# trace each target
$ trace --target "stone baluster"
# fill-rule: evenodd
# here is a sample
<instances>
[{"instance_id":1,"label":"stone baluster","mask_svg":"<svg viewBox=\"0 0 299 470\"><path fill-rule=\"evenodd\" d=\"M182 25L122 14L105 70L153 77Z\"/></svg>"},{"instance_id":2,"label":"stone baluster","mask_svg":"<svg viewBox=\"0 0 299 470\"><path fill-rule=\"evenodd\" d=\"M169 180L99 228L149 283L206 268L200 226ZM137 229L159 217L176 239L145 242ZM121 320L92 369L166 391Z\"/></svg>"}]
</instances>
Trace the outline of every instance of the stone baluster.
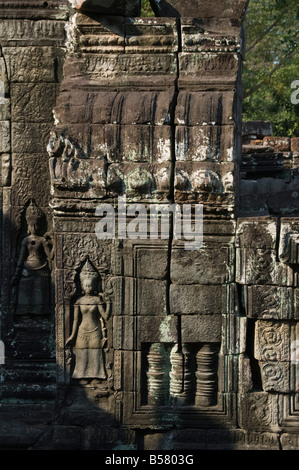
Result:
<instances>
[{"instance_id":1,"label":"stone baluster","mask_svg":"<svg viewBox=\"0 0 299 470\"><path fill-rule=\"evenodd\" d=\"M197 369L195 374L196 376L196 386L195 405L205 407L214 406L217 402L217 365L218 353L216 347L213 343L208 343L203 345L197 353L196 358Z\"/></svg>"},{"instance_id":2,"label":"stone baluster","mask_svg":"<svg viewBox=\"0 0 299 470\"><path fill-rule=\"evenodd\" d=\"M183 343L182 350L184 357L184 387L182 395L185 406L191 404L194 393L193 386L194 388L194 382L193 377L194 371L192 367L191 355L190 346Z\"/></svg>"},{"instance_id":3,"label":"stone baluster","mask_svg":"<svg viewBox=\"0 0 299 470\"><path fill-rule=\"evenodd\" d=\"M170 398L173 403L180 403L182 396L184 388L184 384L183 380L184 376L184 357L182 353L179 349L179 346L176 344L172 349L170 355L171 368L170 377Z\"/></svg>"},{"instance_id":4,"label":"stone baluster","mask_svg":"<svg viewBox=\"0 0 299 470\"><path fill-rule=\"evenodd\" d=\"M169 383L169 359L163 343L153 343L150 348L148 355L148 370L147 374L148 388L148 404L152 406L159 406L167 404L168 397Z\"/></svg>"}]
</instances>

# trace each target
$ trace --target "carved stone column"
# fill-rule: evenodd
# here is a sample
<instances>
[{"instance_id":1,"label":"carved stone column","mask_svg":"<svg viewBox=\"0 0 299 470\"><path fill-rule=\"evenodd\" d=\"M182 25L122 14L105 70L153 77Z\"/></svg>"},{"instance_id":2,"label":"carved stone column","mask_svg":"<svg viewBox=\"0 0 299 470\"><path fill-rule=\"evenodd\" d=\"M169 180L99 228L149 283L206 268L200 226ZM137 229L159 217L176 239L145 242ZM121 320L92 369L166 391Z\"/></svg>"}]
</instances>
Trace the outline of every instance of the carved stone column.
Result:
<instances>
[{"instance_id":1,"label":"carved stone column","mask_svg":"<svg viewBox=\"0 0 299 470\"><path fill-rule=\"evenodd\" d=\"M154 408L165 405L167 404L169 389L169 379L168 375L169 361L168 355L163 344L159 343L155 343L150 346L150 349L148 355L148 364L149 366L147 374L148 384L148 404Z\"/></svg>"},{"instance_id":2,"label":"carved stone column","mask_svg":"<svg viewBox=\"0 0 299 470\"><path fill-rule=\"evenodd\" d=\"M3 206L18 228L22 228L24 211L32 197L45 214L54 244L53 282L55 289L55 312L57 385L56 406L58 423L75 427L84 420L97 441L93 447L101 445L112 432L114 442L121 442L127 434L155 429L162 433L179 423L178 441L183 440L186 428L196 429L201 433L206 426L237 426L235 397L238 391L236 358L242 353L241 319L235 273L235 233L238 202L239 163L241 156L241 129L240 82L243 51L243 21L247 0L217 2L195 1L151 1L157 18L139 18L140 2L136 0L79 0L44 2L37 0L22 2L8 0L6 4L8 21L5 25L9 38L1 49L15 101L11 109L13 114L11 132L8 113L3 116L5 132L2 153ZM193 212L187 232L180 239L173 229L174 207L181 213L203 206L203 245L189 248L185 243L197 222ZM166 204L171 213L170 224L157 229L154 238L147 232L150 210L161 211ZM13 273L12 260L16 260L16 250L9 245L8 259L3 272ZM25 25L26 35L14 24L17 17L27 18L26 11L32 18ZM86 435L80 427L80 441L88 447ZM13 160L12 188L7 169ZM97 285L89 285L90 271L97 280ZM47 96L47 105L39 107L41 97ZM138 226L132 238L126 231ZM18 107L19 95L23 103L23 113ZM90 261L89 276L82 275ZM26 42L21 52L18 45L21 40ZM105 225L114 232L101 230ZM11 135L14 142L5 145Z\"/></svg>"},{"instance_id":3,"label":"carved stone column","mask_svg":"<svg viewBox=\"0 0 299 470\"><path fill-rule=\"evenodd\" d=\"M217 378L218 356L218 349L211 344L206 344L201 347L196 356L197 369L196 372L196 387L195 404L199 406L207 407L215 405L217 402Z\"/></svg>"}]
</instances>

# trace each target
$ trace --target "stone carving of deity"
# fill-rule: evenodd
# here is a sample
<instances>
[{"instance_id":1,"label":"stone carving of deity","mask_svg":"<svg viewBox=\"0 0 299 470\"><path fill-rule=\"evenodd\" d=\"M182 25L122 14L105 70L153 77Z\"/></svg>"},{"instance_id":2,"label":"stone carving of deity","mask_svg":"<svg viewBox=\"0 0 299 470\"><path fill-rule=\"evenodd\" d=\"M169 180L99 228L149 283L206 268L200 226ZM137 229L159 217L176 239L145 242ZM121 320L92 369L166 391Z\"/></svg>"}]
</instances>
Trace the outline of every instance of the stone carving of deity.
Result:
<instances>
[{"instance_id":1,"label":"stone carving of deity","mask_svg":"<svg viewBox=\"0 0 299 470\"><path fill-rule=\"evenodd\" d=\"M50 242L47 237L41 234L41 225L43 217L43 213L35 203L31 201L26 211L27 235L21 242L21 247L16 269L12 282L12 287L17 287L17 303L15 311L16 315L26 316L45 315L50 314L51 296L51 280L52 258L53 249Z\"/></svg>"},{"instance_id":2,"label":"stone carving of deity","mask_svg":"<svg viewBox=\"0 0 299 470\"><path fill-rule=\"evenodd\" d=\"M105 301L105 297L103 293L98 293L98 289L101 279L98 273L88 259L87 259L80 273L80 281L83 294L74 304L74 315L71 335L66 342L66 347L71 347L74 357L75 364L72 377L76 379L106 379L107 375L105 365L104 347L106 342L106 329L105 325L110 315L111 301L109 300Z\"/></svg>"}]
</instances>

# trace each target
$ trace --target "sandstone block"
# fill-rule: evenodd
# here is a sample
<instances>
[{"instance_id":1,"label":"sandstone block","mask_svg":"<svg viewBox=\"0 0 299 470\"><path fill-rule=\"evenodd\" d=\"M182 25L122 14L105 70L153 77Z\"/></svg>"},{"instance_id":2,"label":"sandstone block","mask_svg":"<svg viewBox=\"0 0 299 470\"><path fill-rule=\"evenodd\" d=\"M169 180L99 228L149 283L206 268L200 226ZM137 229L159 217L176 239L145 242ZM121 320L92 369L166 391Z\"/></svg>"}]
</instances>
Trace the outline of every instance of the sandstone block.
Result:
<instances>
[{"instance_id":1,"label":"sandstone block","mask_svg":"<svg viewBox=\"0 0 299 470\"><path fill-rule=\"evenodd\" d=\"M207 4L204 0L188 1L182 2L179 0L150 0L154 12L159 16L173 16L178 17L178 16L198 18L212 17L217 18L229 18L240 19L244 12L246 4L246 0L238 0L234 2L230 0L226 0L220 4Z\"/></svg>"},{"instance_id":2,"label":"sandstone block","mask_svg":"<svg viewBox=\"0 0 299 470\"><path fill-rule=\"evenodd\" d=\"M266 136L271 136L272 134L272 126L270 122L268 121L244 121L243 124L242 132L243 136L251 136L255 138L256 139L262 139Z\"/></svg>"},{"instance_id":3,"label":"sandstone block","mask_svg":"<svg viewBox=\"0 0 299 470\"><path fill-rule=\"evenodd\" d=\"M12 117L14 122L22 121L33 122L47 122L52 123L53 119L53 110L55 103L57 85L45 83L43 84L35 84L31 83L27 84L21 84L13 83L11 86L11 95Z\"/></svg>"},{"instance_id":4,"label":"sandstone block","mask_svg":"<svg viewBox=\"0 0 299 470\"><path fill-rule=\"evenodd\" d=\"M176 126L176 161L202 161L225 162L230 162L236 159L234 152L234 126L215 126L208 125L204 126Z\"/></svg>"},{"instance_id":5,"label":"sandstone block","mask_svg":"<svg viewBox=\"0 0 299 470\"><path fill-rule=\"evenodd\" d=\"M173 244L171 260L171 279L173 283L184 284L222 284L233 281L233 262L234 256L233 245L226 243L221 240L208 240L205 236L202 249L192 252L185 250L183 243L177 242ZM215 259L215 249L217 246L217 259Z\"/></svg>"},{"instance_id":6,"label":"sandstone block","mask_svg":"<svg viewBox=\"0 0 299 470\"><path fill-rule=\"evenodd\" d=\"M206 126L212 132L214 131L208 126L219 126L225 124L232 124L234 109L234 97L232 92L200 92L180 91L178 96L176 109L175 124L185 126Z\"/></svg>"},{"instance_id":7,"label":"sandstone block","mask_svg":"<svg viewBox=\"0 0 299 470\"><path fill-rule=\"evenodd\" d=\"M58 57L62 56L61 52L52 46L46 46L42 47L36 46L29 46L25 48L21 47L4 47L3 52L8 68L8 77L11 82L16 83L42 83L46 82L51 83L55 83L57 78L56 75Z\"/></svg>"},{"instance_id":8,"label":"sandstone block","mask_svg":"<svg viewBox=\"0 0 299 470\"><path fill-rule=\"evenodd\" d=\"M227 310L226 299L226 286L200 285L195 284L191 285L172 284L170 287L170 313L183 315L187 314L208 315L214 314L217 315L225 314Z\"/></svg>"},{"instance_id":9,"label":"sandstone block","mask_svg":"<svg viewBox=\"0 0 299 470\"><path fill-rule=\"evenodd\" d=\"M147 279L139 279L116 277L113 282L115 291L118 298L114 306L115 315L152 315L162 316L166 314L167 296L167 285L166 281Z\"/></svg>"},{"instance_id":10,"label":"sandstone block","mask_svg":"<svg viewBox=\"0 0 299 470\"><path fill-rule=\"evenodd\" d=\"M222 324L223 320L221 315L209 315L193 316L185 315L182 317L181 328L182 342L189 343L205 342L212 343L220 343L222 335Z\"/></svg>"},{"instance_id":11,"label":"sandstone block","mask_svg":"<svg viewBox=\"0 0 299 470\"><path fill-rule=\"evenodd\" d=\"M294 152L299 152L299 137L295 137L291 138L291 151Z\"/></svg>"},{"instance_id":12,"label":"sandstone block","mask_svg":"<svg viewBox=\"0 0 299 470\"><path fill-rule=\"evenodd\" d=\"M40 123L14 122L12 125L12 151L15 153L46 153L46 149L50 133L51 123Z\"/></svg>"}]
</instances>

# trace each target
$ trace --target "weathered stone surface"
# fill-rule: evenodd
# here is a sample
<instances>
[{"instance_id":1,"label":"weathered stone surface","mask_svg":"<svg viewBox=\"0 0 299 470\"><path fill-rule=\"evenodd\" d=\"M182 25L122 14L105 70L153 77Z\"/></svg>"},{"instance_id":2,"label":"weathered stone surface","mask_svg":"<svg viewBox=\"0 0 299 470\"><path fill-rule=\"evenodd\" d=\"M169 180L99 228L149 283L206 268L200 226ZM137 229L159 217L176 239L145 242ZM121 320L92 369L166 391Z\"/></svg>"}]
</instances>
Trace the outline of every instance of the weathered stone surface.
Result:
<instances>
[{"instance_id":1,"label":"weathered stone surface","mask_svg":"<svg viewBox=\"0 0 299 470\"><path fill-rule=\"evenodd\" d=\"M265 136L271 136L272 134L272 126L270 122L266 121L245 121L247 122L243 122L243 126L242 131L243 136L254 136L257 138L262 138Z\"/></svg>"},{"instance_id":2,"label":"weathered stone surface","mask_svg":"<svg viewBox=\"0 0 299 470\"><path fill-rule=\"evenodd\" d=\"M174 183L175 199L176 203L196 203L203 204L208 208L213 207L212 211L218 209L229 212L233 210L235 201L236 185L234 177L234 164L225 162L220 164L219 163L203 161L205 162L189 162L178 161L175 166L175 179Z\"/></svg>"},{"instance_id":3,"label":"weathered stone surface","mask_svg":"<svg viewBox=\"0 0 299 470\"><path fill-rule=\"evenodd\" d=\"M297 217L293 217L291 218L282 218L282 223L280 228L279 249L279 259L283 262L289 265L296 265L298 262L298 255L297 251L299 228L299 221Z\"/></svg>"},{"instance_id":4,"label":"weathered stone surface","mask_svg":"<svg viewBox=\"0 0 299 470\"><path fill-rule=\"evenodd\" d=\"M56 94L57 86L55 83L43 84L33 84L35 83L21 84L16 83L11 85L12 115L12 120L15 122L24 121L37 123L46 122L52 123L53 117L53 110L56 100Z\"/></svg>"},{"instance_id":5,"label":"weathered stone surface","mask_svg":"<svg viewBox=\"0 0 299 470\"><path fill-rule=\"evenodd\" d=\"M225 124L232 124L232 122L234 111L234 96L232 92L197 92L181 91L178 96L175 119L175 124L183 126L219 126ZM204 131L201 127L198 131Z\"/></svg>"},{"instance_id":6,"label":"weathered stone surface","mask_svg":"<svg viewBox=\"0 0 299 470\"><path fill-rule=\"evenodd\" d=\"M179 64L180 78L179 82L182 87L189 86L199 87L202 84L209 82L211 83L224 82L228 84L232 84L236 82L240 64L239 57L233 53L227 53L219 54L216 52L202 52L198 53L188 52L183 52L179 54Z\"/></svg>"},{"instance_id":7,"label":"weathered stone surface","mask_svg":"<svg viewBox=\"0 0 299 470\"><path fill-rule=\"evenodd\" d=\"M245 40L242 22L247 1L202 2L151 1L158 18L138 18L140 1L125 2L88 0L47 2L10 0L0 3L0 59L1 103L0 171L2 211L1 234L1 340L5 349L5 363L1 365L0 418L4 431L0 436L0 447L64 450L212 449L243 450L288 448L295 445L299 426L298 379L298 267L299 207L296 141L272 137L270 122L244 123L242 149L241 94L241 69ZM191 205L194 213L180 235L168 215L185 214ZM185 245L198 222L194 216L202 213L203 238L198 246ZM195 204L202 204L202 212L195 212ZM161 219L150 224L156 212ZM166 209L167 220L160 214Z\"/></svg>"},{"instance_id":8,"label":"weathered stone surface","mask_svg":"<svg viewBox=\"0 0 299 470\"><path fill-rule=\"evenodd\" d=\"M232 161L236 158L233 154L233 150L234 130L233 126L225 126L224 129L219 126L205 126L193 126L189 127L181 126L176 126L176 160L179 161L209 161L228 162Z\"/></svg>"},{"instance_id":9,"label":"weathered stone surface","mask_svg":"<svg viewBox=\"0 0 299 470\"><path fill-rule=\"evenodd\" d=\"M208 52L242 52L241 35L239 26L237 24L233 24L222 18L202 17L198 18L186 17L181 18L182 50L186 52L199 52L203 51Z\"/></svg>"},{"instance_id":10,"label":"weathered stone surface","mask_svg":"<svg viewBox=\"0 0 299 470\"><path fill-rule=\"evenodd\" d=\"M3 55L6 59L8 79L14 83L55 83L57 78L57 63L59 60L59 56L62 56L62 51L52 46L34 46L29 46L24 49L23 47L3 47Z\"/></svg>"},{"instance_id":11,"label":"weathered stone surface","mask_svg":"<svg viewBox=\"0 0 299 470\"><path fill-rule=\"evenodd\" d=\"M197 316L195 319L193 316L185 315L182 318L181 329L182 327L182 341L187 343L188 342L194 343L201 342L209 342L219 343L221 342L222 320L221 316L216 315L202 316Z\"/></svg>"},{"instance_id":12,"label":"weathered stone surface","mask_svg":"<svg viewBox=\"0 0 299 470\"><path fill-rule=\"evenodd\" d=\"M40 46L49 45L64 45L66 33L65 30L65 22L57 20L58 21L43 19L34 20L30 19L23 19L21 23L16 19L8 19L2 21L0 35L2 46L17 46L21 44L28 46L33 46L37 44Z\"/></svg>"},{"instance_id":13,"label":"weathered stone surface","mask_svg":"<svg viewBox=\"0 0 299 470\"><path fill-rule=\"evenodd\" d=\"M36 123L20 121L12 123L12 151L15 153L40 153L44 152L48 139L50 128L50 123L44 123L42 122Z\"/></svg>"},{"instance_id":14,"label":"weathered stone surface","mask_svg":"<svg viewBox=\"0 0 299 470\"><path fill-rule=\"evenodd\" d=\"M69 87L75 87L77 83L79 74L81 83L86 85L105 86L108 82L110 86L114 85L132 87L143 86L146 79L150 77L151 81L158 83L163 79L163 86L173 86L176 78L177 59L175 54L155 54L154 51L149 54L106 54L88 55L83 58L76 58L73 56L68 56L64 66L64 76L67 77Z\"/></svg>"},{"instance_id":15,"label":"weathered stone surface","mask_svg":"<svg viewBox=\"0 0 299 470\"><path fill-rule=\"evenodd\" d=\"M166 313L167 287L166 281L151 279L139 279L118 277L113 280L114 288L120 300L115 304L115 315L156 315L161 316Z\"/></svg>"},{"instance_id":16,"label":"weathered stone surface","mask_svg":"<svg viewBox=\"0 0 299 470\"><path fill-rule=\"evenodd\" d=\"M299 447L298 436L299 435L290 433L291 434L286 433L281 436L281 441L282 449L285 450L297 450Z\"/></svg>"},{"instance_id":17,"label":"weathered stone surface","mask_svg":"<svg viewBox=\"0 0 299 470\"><path fill-rule=\"evenodd\" d=\"M237 233L237 280L242 284L257 284L288 285L293 282L293 273L289 269L286 264L277 261L276 251L277 235L277 219L273 217L258 218L253 217L250 219L239 219Z\"/></svg>"},{"instance_id":18,"label":"weathered stone surface","mask_svg":"<svg viewBox=\"0 0 299 470\"><path fill-rule=\"evenodd\" d=\"M5 153L10 151L11 138L10 137L10 127L11 129L10 121L1 121L0 140L0 151L1 153Z\"/></svg>"}]
</instances>

